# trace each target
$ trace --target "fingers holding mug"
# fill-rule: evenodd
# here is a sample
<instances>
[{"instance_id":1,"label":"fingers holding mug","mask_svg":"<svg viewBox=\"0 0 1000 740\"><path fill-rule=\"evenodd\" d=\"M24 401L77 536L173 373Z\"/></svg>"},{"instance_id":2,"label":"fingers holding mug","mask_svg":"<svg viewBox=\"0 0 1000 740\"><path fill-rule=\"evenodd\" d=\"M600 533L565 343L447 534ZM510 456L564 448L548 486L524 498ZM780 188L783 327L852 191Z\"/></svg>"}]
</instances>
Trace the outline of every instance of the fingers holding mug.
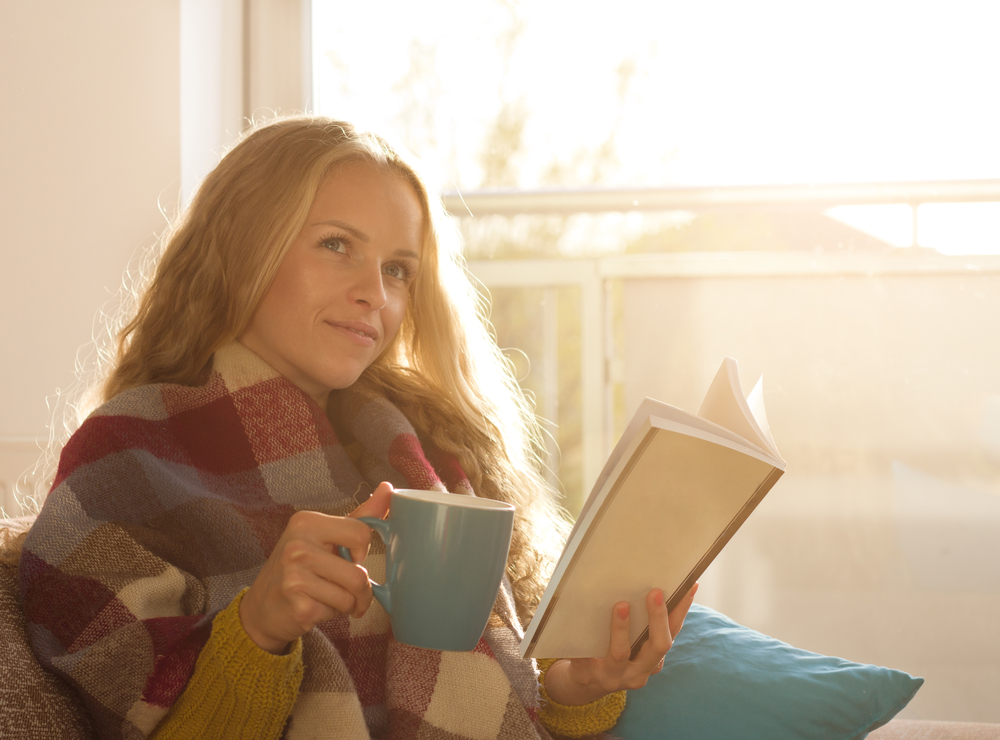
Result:
<instances>
[{"instance_id":1,"label":"fingers holding mug","mask_svg":"<svg viewBox=\"0 0 1000 740\"><path fill-rule=\"evenodd\" d=\"M283 652L288 644L320 623L343 613L360 617L371 606L372 590L367 571L361 566L336 555L337 546L348 548L353 558L361 561L366 557L371 535L369 527L354 519L330 516L311 511L300 511L292 515L278 542L240 604L240 619L247 634L260 648L276 654Z\"/></svg>"}]
</instances>

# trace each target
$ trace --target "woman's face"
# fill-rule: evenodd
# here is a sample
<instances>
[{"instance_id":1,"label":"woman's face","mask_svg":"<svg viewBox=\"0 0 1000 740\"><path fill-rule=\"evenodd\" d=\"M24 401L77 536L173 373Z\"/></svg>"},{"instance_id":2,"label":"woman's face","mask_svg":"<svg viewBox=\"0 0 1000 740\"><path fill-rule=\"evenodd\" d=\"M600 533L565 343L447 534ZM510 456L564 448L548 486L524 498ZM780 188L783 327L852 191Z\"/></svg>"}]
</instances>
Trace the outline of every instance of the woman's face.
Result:
<instances>
[{"instance_id":1,"label":"woman's face","mask_svg":"<svg viewBox=\"0 0 1000 740\"><path fill-rule=\"evenodd\" d=\"M240 341L325 408L330 390L349 387L389 343L400 326L408 306L409 289L419 267L424 228L422 208L414 189L401 177L364 162L346 164L326 177L318 190L304 226L292 244Z\"/></svg>"}]
</instances>

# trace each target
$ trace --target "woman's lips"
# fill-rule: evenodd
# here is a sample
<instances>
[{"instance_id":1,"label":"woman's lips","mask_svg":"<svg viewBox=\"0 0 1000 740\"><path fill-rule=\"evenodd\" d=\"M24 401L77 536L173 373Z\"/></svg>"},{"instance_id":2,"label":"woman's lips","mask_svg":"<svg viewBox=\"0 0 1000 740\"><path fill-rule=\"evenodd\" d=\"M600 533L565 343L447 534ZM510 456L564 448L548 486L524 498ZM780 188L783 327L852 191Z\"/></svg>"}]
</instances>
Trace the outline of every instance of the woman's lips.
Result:
<instances>
[{"instance_id":1,"label":"woman's lips","mask_svg":"<svg viewBox=\"0 0 1000 740\"><path fill-rule=\"evenodd\" d=\"M351 340L362 346L370 347L375 344L378 339L378 331L371 325L363 322L347 321L341 322L326 322L330 325Z\"/></svg>"}]
</instances>

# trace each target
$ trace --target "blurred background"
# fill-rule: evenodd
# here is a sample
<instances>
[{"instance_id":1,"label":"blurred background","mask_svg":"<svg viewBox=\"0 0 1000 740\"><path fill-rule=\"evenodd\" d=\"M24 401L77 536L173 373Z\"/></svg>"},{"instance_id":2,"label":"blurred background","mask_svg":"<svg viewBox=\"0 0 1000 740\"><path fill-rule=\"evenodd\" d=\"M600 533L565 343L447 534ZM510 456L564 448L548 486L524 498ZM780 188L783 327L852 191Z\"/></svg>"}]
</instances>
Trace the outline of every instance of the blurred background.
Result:
<instances>
[{"instance_id":1,"label":"blurred background","mask_svg":"<svg viewBox=\"0 0 1000 740\"><path fill-rule=\"evenodd\" d=\"M1000 12L993 2L939 2L618 2L612 15L560 0L347 3L334 0L97 0L84 4L47 0L0 5L0 131L0 333L4 355L0 396L0 506L17 515L14 487L31 496L31 469L53 413L72 388L75 364L92 363L91 339L115 304L122 279L249 120L299 110L335 116L384 130L421 156L440 188L473 273L492 297L494 330L550 434L551 477L574 515L624 426L645 395L695 412L724 355L738 359L746 391L762 373L769 421L789 470L703 578L699 600L756 629L806 649L902 669L928 679L902 718L1000 722L1000 337L1000 50L992 37Z\"/></svg>"}]
</instances>

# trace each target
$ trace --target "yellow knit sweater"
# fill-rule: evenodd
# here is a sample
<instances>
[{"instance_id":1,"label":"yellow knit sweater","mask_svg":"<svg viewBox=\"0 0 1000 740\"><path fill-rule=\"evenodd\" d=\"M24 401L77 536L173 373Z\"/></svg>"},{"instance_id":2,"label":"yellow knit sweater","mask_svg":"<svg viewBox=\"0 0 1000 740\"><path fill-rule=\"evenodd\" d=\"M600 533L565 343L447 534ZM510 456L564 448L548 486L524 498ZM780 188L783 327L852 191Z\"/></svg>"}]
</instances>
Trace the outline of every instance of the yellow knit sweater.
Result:
<instances>
[{"instance_id":1,"label":"yellow knit sweater","mask_svg":"<svg viewBox=\"0 0 1000 740\"><path fill-rule=\"evenodd\" d=\"M280 735L295 702L303 673L301 638L295 641L287 655L276 656L258 647L243 629L238 610L246 588L213 621L211 636L199 655L193 674L182 694L151 736L157 740L233 737L249 740L276 740Z\"/></svg>"},{"instance_id":2,"label":"yellow knit sweater","mask_svg":"<svg viewBox=\"0 0 1000 740\"><path fill-rule=\"evenodd\" d=\"M295 641L287 655L275 656L258 647L243 630L238 611L245 589L213 621L211 636L199 656L192 676L182 694L151 736L155 740L170 740L185 738L239 737L248 740L275 740L279 738L295 702L303 673L301 638ZM569 707L549 700L544 687L545 672L554 661L538 661L542 671L540 689L541 697L540 720L550 732L567 737L582 737L611 729L625 705L625 691L618 692L586 705Z\"/></svg>"}]
</instances>

